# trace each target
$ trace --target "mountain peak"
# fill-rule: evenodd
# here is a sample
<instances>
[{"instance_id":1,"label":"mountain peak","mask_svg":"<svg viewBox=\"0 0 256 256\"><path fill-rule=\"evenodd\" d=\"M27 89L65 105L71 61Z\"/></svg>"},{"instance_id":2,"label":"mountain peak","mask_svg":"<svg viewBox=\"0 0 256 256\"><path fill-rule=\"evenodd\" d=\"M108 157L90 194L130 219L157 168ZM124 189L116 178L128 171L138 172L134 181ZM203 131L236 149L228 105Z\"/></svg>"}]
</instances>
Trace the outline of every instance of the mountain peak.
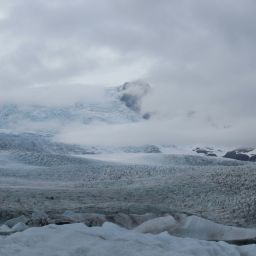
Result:
<instances>
[{"instance_id":1,"label":"mountain peak","mask_svg":"<svg viewBox=\"0 0 256 256\"><path fill-rule=\"evenodd\" d=\"M135 112L140 113L144 119L149 119L150 117L150 113L141 113L141 111L142 99L150 92L151 88L151 86L147 83L143 81L139 80L138 81L128 82L124 83L122 86L118 87L119 94L120 98L121 101L125 103L126 107L127 107Z\"/></svg>"}]
</instances>

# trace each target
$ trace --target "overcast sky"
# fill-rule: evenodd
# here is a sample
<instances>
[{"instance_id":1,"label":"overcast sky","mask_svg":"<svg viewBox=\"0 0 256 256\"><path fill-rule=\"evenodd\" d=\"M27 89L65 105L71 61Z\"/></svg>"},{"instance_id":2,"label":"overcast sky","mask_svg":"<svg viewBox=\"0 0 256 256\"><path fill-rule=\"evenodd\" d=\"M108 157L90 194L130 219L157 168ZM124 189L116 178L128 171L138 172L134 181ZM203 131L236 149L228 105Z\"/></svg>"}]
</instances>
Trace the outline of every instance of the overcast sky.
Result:
<instances>
[{"instance_id":1,"label":"overcast sky","mask_svg":"<svg viewBox=\"0 0 256 256\"><path fill-rule=\"evenodd\" d=\"M74 94L86 94L87 86L112 86L121 84L126 81L142 79L150 83L154 89L152 94L144 103L144 108L153 110L157 109L164 115L175 116L188 113L195 115L199 112L214 123L220 121L221 125L228 127L236 122L254 123L256 111L256 25L256 1L250 0L95 0L0 0L0 90L2 99L15 90L16 96L32 87L60 88L64 85L70 87ZM76 88L74 84L81 84Z\"/></svg>"}]
</instances>

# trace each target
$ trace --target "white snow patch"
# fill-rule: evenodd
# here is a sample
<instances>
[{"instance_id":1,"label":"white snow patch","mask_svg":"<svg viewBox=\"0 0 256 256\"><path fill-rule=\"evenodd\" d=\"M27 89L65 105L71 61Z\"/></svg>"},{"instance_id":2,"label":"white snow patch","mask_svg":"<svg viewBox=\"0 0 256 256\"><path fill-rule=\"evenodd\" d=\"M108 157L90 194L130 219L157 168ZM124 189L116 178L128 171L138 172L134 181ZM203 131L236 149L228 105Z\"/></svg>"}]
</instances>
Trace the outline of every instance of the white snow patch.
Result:
<instances>
[{"instance_id":1,"label":"white snow patch","mask_svg":"<svg viewBox=\"0 0 256 256\"><path fill-rule=\"evenodd\" d=\"M149 220L136 227L134 230L141 233L147 233L158 234L167 231L169 234L181 237L188 238L194 238L202 240L230 241L250 239L256 238L256 229L241 228L219 224L209 220L196 216L187 216L184 214L179 216L179 220L177 221L170 215Z\"/></svg>"},{"instance_id":2,"label":"white snow patch","mask_svg":"<svg viewBox=\"0 0 256 256\"><path fill-rule=\"evenodd\" d=\"M203 240L223 240L227 241L236 240L242 240L254 238L256 237L256 229L251 229L235 227L218 224L209 220L204 219L200 217L194 216L188 216L183 222L173 233L179 236L186 237L190 237Z\"/></svg>"},{"instance_id":3,"label":"white snow patch","mask_svg":"<svg viewBox=\"0 0 256 256\"><path fill-rule=\"evenodd\" d=\"M256 155L256 149L252 149L252 150L250 150L249 152L243 152L242 154L248 155L249 157L252 157ZM239 153L239 152L236 152ZM240 154L241 154L241 153Z\"/></svg>"},{"instance_id":4,"label":"white snow patch","mask_svg":"<svg viewBox=\"0 0 256 256\"><path fill-rule=\"evenodd\" d=\"M95 255L100 256L157 256L161 255L184 256L189 256L193 255L200 256L237 256L241 255L246 256L256 256L256 245L241 246L241 247L230 245L224 242L210 242L187 238L179 238L170 235L166 232L156 235L139 233L132 230L128 230L121 228L114 224L106 223L101 227L94 227L90 228L82 224L76 224L60 226L51 225L39 228L31 228L21 233L14 234L7 237L0 237L0 256L7 256L59 256L67 255L78 256L84 255L91 256Z\"/></svg>"},{"instance_id":5,"label":"white snow patch","mask_svg":"<svg viewBox=\"0 0 256 256\"><path fill-rule=\"evenodd\" d=\"M161 217L150 220L147 221L136 227L134 230L141 233L148 233L157 234L165 231L172 232L170 231L176 228L177 222L172 216L164 216L166 217Z\"/></svg>"}]
</instances>

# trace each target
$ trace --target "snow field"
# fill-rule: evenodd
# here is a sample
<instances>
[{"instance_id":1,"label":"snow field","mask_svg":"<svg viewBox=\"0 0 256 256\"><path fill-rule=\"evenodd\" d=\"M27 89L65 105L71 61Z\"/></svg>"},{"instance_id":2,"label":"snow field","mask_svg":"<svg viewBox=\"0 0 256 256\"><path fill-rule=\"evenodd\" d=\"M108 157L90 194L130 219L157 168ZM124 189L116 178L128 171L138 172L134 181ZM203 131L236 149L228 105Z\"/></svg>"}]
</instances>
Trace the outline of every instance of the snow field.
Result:
<instances>
[{"instance_id":1,"label":"snow field","mask_svg":"<svg viewBox=\"0 0 256 256\"><path fill-rule=\"evenodd\" d=\"M64 256L80 256L84 255L89 256L156 256L162 255L167 256L255 256L256 252L256 245L241 246L241 247L230 245L224 242L210 242L187 238L180 238L170 235L166 232L155 235L149 234L143 234L137 231L125 229L111 223L104 223L102 227L88 227L83 224L75 224L59 226L51 225L39 228L31 228L23 232L14 234L7 237L0 237L0 255L3 256Z\"/></svg>"}]
</instances>

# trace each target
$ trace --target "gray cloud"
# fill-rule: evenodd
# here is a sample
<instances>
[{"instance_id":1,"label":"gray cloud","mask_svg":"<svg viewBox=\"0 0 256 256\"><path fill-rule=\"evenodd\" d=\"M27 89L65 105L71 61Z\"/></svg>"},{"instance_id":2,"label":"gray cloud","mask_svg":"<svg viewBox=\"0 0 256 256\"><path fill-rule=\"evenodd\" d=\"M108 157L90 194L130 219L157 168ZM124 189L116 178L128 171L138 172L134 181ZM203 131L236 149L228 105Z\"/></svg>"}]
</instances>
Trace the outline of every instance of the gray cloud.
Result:
<instances>
[{"instance_id":1,"label":"gray cloud","mask_svg":"<svg viewBox=\"0 0 256 256\"><path fill-rule=\"evenodd\" d=\"M55 87L53 95L69 94L65 89L61 94L61 85L81 83L79 89L70 85L70 90L77 90L77 94L86 91L87 85L117 85L129 80L144 79L153 85L153 92L146 100L143 106L145 110L155 112L169 120L181 115L185 116L193 111L195 119L199 116L222 126L237 125L241 122L250 124L256 113L255 99L256 91L256 50L256 3L252 0L237 1L225 0L198 0L192 1L186 0L162 1L144 0L104 0L100 1L84 0L67 1L63 0L46 1L40 0L13 0L9 1L1 1L0 24L0 56L1 60L0 75L0 90L2 99L15 90L25 91L23 98L31 93L28 88L40 86Z\"/></svg>"},{"instance_id":2,"label":"gray cloud","mask_svg":"<svg viewBox=\"0 0 256 256\"><path fill-rule=\"evenodd\" d=\"M2 37L11 49L5 54L4 67L10 65L9 72L20 72L20 80L31 84L49 81L54 82L59 81L72 77L76 77L93 69L98 69L102 62L106 65L115 58L117 59L112 68L115 69L120 63L125 62L132 65L140 59L150 59L156 66L144 77L153 80L155 84L163 83L193 86L220 86L224 83L234 81L237 76L239 80L248 79L248 75L252 74L255 66L254 46L256 37L255 25L255 2L247 0L235 3L229 0L221 1L170 1L164 0L159 2L143 0L139 2L134 0L128 1L121 0L95 1L40 1L24 0L22 1L14 1L10 8L8 17L1 21L0 25ZM103 49L101 59L93 54ZM5 44L2 49L4 53Z\"/></svg>"}]
</instances>

